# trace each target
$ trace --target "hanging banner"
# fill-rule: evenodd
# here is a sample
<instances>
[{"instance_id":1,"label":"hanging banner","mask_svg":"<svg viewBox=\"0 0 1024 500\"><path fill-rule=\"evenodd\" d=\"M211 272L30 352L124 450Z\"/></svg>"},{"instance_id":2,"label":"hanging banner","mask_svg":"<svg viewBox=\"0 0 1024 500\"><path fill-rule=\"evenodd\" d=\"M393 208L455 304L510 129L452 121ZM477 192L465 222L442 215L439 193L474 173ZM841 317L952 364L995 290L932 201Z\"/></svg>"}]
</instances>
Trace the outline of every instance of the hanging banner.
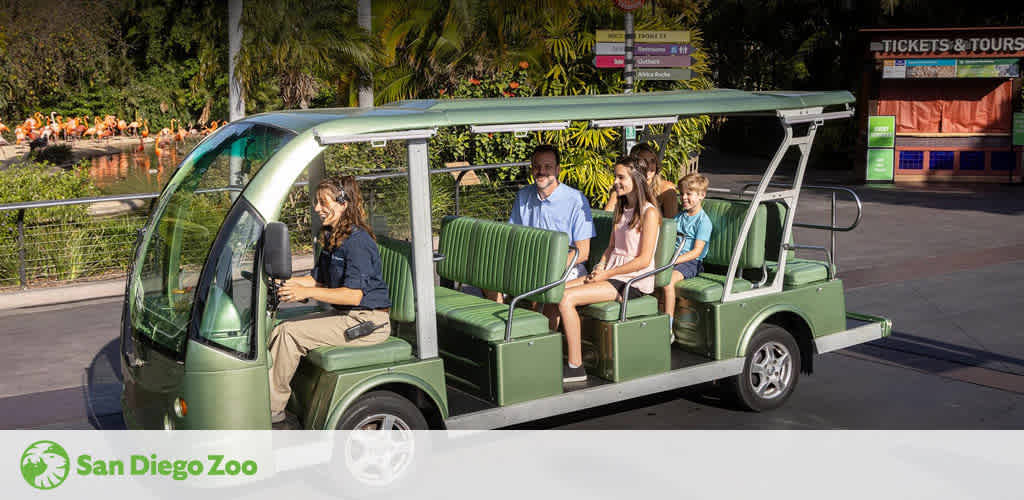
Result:
<instances>
[{"instance_id":1,"label":"hanging banner","mask_svg":"<svg viewBox=\"0 0 1024 500\"><path fill-rule=\"evenodd\" d=\"M907 67L906 72L907 78L955 78L957 74L956 65L957 61L954 59L909 59L905 61Z\"/></svg>"},{"instance_id":2,"label":"hanging banner","mask_svg":"<svg viewBox=\"0 0 1024 500\"><path fill-rule=\"evenodd\" d=\"M691 44L635 44L634 49L634 55L691 55L694 50ZM609 42L601 42L595 44L594 54L599 55L625 55L625 47L624 43Z\"/></svg>"},{"instance_id":3,"label":"hanging banner","mask_svg":"<svg viewBox=\"0 0 1024 500\"><path fill-rule=\"evenodd\" d=\"M956 77L961 78L1015 78L1020 77L1020 69L1018 63L1018 59L958 59L956 69Z\"/></svg>"},{"instance_id":4,"label":"hanging banner","mask_svg":"<svg viewBox=\"0 0 1024 500\"><path fill-rule=\"evenodd\" d=\"M639 80L688 80L692 78L692 73L690 69L686 68L673 68L669 69L640 69L636 70L636 78Z\"/></svg>"},{"instance_id":5,"label":"hanging banner","mask_svg":"<svg viewBox=\"0 0 1024 500\"><path fill-rule=\"evenodd\" d=\"M634 58L635 67L642 68L666 68L687 67L691 65L691 60L690 56L642 56ZM599 68L624 68L624 56L599 55L594 58L594 65Z\"/></svg>"},{"instance_id":6,"label":"hanging banner","mask_svg":"<svg viewBox=\"0 0 1024 500\"><path fill-rule=\"evenodd\" d=\"M1024 112L1017 112L1013 114L1013 123L1012 144L1018 146L1024 146Z\"/></svg>"},{"instance_id":7,"label":"hanging banner","mask_svg":"<svg viewBox=\"0 0 1024 500\"><path fill-rule=\"evenodd\" d=\"M684 44L690 42L690 31L637 31L635 34L635 43ZM617 42L624 43L625 39L625 32L622 30L597 30L596 35L596 42Z\"/></svg>"}]
</instances>

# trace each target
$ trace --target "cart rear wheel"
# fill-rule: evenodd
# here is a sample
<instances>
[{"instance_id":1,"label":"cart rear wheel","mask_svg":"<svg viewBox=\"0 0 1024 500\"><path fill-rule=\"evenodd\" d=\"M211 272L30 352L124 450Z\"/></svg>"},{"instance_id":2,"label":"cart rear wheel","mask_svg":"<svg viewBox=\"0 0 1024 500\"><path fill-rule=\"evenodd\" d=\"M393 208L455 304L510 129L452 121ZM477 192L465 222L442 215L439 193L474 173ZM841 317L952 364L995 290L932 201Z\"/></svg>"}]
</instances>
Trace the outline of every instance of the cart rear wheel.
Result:
<instances>
[{"instance_id":1,"label":"cart rear wheel","mask_svg":"<svg viewBox=\"0 0 1024 500\"><path fill-rule=\"evenodd\" d=\"M799 379L801 365L800 352L796 342L790 333L778 326L770 324L764 324L758 327L749 344L742 374L732 379L733 390L738 403L749 410L760 412L780 407L792 394Z\"/></svg>"}]
</instances>

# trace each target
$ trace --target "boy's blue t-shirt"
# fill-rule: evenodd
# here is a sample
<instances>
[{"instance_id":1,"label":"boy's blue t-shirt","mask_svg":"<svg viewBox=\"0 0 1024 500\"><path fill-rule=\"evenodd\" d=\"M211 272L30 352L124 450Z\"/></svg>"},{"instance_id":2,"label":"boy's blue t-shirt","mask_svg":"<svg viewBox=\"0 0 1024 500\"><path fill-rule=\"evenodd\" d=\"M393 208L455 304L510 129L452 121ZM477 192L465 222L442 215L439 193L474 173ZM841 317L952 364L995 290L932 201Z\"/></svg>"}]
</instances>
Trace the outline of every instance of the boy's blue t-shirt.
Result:
<instances>
[{"instance_id":1,"label":"boy's blue t-shirt","mask_svg":"<svg viewBox=\"0 0 1024 500\"><path fill-rule=\"evenodd\" d=\"M694 246L695 240L701 240L705 242L704 248L697 260L703 260L707 254L709 249L708 241L709 242L713 227L709 217L702 209L699 213L693 216L688 215L685 211L681 212L675 217L677 225L677 231L683 233L686 238L677 236L676 246L683 245L683 249L680 255L692 250Z\"/></svg>"}]
</instances>

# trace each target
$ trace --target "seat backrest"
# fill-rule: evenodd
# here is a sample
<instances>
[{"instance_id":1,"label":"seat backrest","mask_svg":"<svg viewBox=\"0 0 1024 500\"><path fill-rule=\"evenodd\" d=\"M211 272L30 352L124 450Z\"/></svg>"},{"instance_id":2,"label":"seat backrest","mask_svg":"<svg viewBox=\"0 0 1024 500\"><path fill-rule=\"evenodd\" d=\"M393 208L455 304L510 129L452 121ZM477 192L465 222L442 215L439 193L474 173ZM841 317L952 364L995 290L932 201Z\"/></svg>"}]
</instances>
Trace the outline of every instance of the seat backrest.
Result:
<instances>
[{"instance_id":1,"label":"seat backrest","mask_svg":"<svg viewBox=\"0 0 1024 500\"><path fill-rule=\"evenodd\" d=\"M774 261L778 261L780 247L785 220L788 209L786 205L780 201L770 201L764 203L767 213L766 242L766 259ZM791 260L795 258L795 251L790 250L786 252L787 260ZM794 242L791 234L790 243Z\"/></svg>"},{"instance_id":2,"label":"seat backrest","mask_svg":"<svg viewBox=\"0 0 1024 500\"><path fill-rule=\"evenodd\" d=\"M588 261L588 269L593 269L608 246L613 226L614 212L599 210L592 210L592 214L596 232L596 236L591 239L590 254ZM668 263L671 259L675 250L676 224L675 219L663 219L654 258L655 267L660 267ZM655 275L655 286L660 287L669 284L671 276L671 268Z\"/></svg>"},{"instance_id":3,"label":"seat backrest","mask_svg":"<svg viewBox=\"0 0 1024 500\"><path fill-rule=\"evenodd\" d=\"M391 309L390 315L391 319L401 322L414 322L416 318L415 309L415 301L411 268L411 248L408 242L395 240L385 237L378 237L378 247L381 258L383 278L388 286Z\"/></svg>"},{"instance_id":4,"label":"seat backrest","mask_svg":"<svg viewBox=\"0 0 1024 500\"><path fill-rule=\"evenodd\" d=\"M706 198L701 206L710 218L713 227L704 263L722 267L728 267L736 243L749 205L749 201L714 199ZM744 245L739 262L739 269L761 268L765 262L765 247L767 211L763 203L757 209Z\"/></svg>"},{"instance_id":5,"label":"seat backrest","mask_svg":"<svg viewBox=\"0 0 1024 500\"><path fill-rule=\"evenodd\" d=\"M442 228L439 240L439 251L446 257L436 266L439 277L487 290L498 291L507 295L516 296L558 280L564 273L568 256L569 237L564 233L466 217L445 217L442 222ZM564 287L559 286L528 299L543 303L554 303L560 301Z\"/></svg>"}]
</instances>

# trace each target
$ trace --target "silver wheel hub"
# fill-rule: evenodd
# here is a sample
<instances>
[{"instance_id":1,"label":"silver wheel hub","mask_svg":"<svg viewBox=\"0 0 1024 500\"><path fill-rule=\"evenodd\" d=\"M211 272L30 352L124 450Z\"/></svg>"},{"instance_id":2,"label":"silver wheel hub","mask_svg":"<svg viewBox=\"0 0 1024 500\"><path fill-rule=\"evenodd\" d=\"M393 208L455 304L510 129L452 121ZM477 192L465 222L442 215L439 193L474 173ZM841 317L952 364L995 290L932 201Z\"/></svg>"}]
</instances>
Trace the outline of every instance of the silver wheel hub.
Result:
<instances>
[{"instance_id":1,"label":"silver wheel hub","mask_svg":"<svg viewBox=\"0 0 1024 500\"><path fill-rule=\"evenodd\" d=\"M772 341L761 346L752 356L748 381L750 387L757 396L763 399L772 399L780 396L785 393L792 381L793 375L793 360L792 355L787 347L781 343Z\"/></svg>"},{"instance_id":2,"label":"silver wheel hub","mask_svg":"<svg viewBox=\"0 0 1024 500\"><path fill-rule=\"evenodd\" d=\"M375 414L362 420L349 435L346 441L344 453L345 465L355 479L369 486L385 486L400 478L412 462L415 451L415 437L408 424L402 418L389 414Z\"/></svg>"}]
</instances>

